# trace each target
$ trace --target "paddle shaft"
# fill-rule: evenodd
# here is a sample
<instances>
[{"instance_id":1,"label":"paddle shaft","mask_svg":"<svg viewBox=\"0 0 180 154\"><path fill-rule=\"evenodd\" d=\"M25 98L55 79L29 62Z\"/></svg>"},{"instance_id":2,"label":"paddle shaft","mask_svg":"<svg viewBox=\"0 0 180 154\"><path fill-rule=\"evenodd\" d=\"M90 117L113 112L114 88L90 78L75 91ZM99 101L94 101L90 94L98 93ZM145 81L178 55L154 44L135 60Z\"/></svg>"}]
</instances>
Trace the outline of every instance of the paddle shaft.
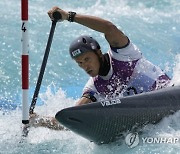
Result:
<instances>
[{"instance_id":1,"label":"paddle shaft","mask_svg":"<svg viewBox=\"0 0 180 154\"><path fill-rule=\"evenodd\" d=\"M50 50L50 49L52 42L55 29L57 21L60 19L61 19L61 14L59 12L55 12L54 11L53 16L55 20L53 21L52 22L52 23L49 36L45 51L44 57L42 63L39 75L36 86L32 101L30 106L29 113L32 114L33 114L36 103L40 89L42 81L46 66Z\"/></svg>"}]
</instances>

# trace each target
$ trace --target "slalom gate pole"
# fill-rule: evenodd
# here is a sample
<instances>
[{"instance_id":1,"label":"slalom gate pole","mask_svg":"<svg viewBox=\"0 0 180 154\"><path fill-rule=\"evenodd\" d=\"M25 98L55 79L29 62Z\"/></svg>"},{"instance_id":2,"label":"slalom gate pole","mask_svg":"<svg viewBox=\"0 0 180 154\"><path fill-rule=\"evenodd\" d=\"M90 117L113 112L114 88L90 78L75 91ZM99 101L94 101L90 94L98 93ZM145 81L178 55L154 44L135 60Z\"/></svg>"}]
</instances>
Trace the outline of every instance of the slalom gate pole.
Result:
<instances>
[{"instance_id":1,"label":"slalom gate pole","mask_svg":"<svg viewBox=\"0 0 180 154\"><path fill-rule=\"evenodd\" d=\"M29 115L28 108L29 110L28 102L29 84L29 53L28 48L29 44L28 35L28 0L21 0L21 11L22 27L21 26L22 34L22 54L21 58L22 72L22 123L24 124L28 124L29 122Z\"/></svg>"}]
</instances>

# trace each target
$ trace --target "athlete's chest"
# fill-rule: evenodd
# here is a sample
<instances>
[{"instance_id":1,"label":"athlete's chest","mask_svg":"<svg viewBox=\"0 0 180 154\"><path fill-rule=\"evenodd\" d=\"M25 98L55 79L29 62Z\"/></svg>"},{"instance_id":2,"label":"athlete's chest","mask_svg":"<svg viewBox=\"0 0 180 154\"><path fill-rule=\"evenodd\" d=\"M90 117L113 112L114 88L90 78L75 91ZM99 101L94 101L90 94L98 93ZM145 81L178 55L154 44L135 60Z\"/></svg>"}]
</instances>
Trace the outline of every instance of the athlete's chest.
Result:
<instances>
[{"instance_id":1,"label":"athlete's chest","mask_svg":"<svg viewBox=\"0 0 180 154\"><path fill-rule=\"evenodd\" d=\"M94 84L97 90L97 91L106 96L110 96L114 97L120 94L125 87L127 87L127 83L128 83L132 74L137 61L129 62L123 62L115 60L112 60L111 65L112 63L112 74L110 75L108 79L103 79L102 77L98 77L94 79Z\"/></svg>"}]
</instances>

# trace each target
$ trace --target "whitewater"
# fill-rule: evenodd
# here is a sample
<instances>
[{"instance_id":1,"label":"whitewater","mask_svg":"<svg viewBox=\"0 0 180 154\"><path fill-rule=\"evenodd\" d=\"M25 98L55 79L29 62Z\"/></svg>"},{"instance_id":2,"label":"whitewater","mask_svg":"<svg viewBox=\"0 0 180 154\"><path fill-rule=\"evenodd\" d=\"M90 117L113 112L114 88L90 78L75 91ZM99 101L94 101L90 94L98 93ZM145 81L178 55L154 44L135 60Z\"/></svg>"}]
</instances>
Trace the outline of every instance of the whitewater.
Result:
<instances>
[{"instance_id":1,"label":"whitewater","mask_svg":"<svg viewBox=\"0 0 180 154\"><path fill-rule=\"evenodd\" d=\"M50 29L51 22L46 12L54 6L58 6L67 11L74 11L78 13L98 16L111 21L119 28L138 46L145 57L153 63L161 67L172 79L172 83L176 85L180 85L180 16L180 0L153 0L149 1L143 0L86 0L82 1L60 0L48 1L38 0L29 0L29 21L28 25L29 33L30 80L29 103L31 102L45 49ZM121 153L128 154L159 153L172 154L179 153L180 149L180 143L141 143L137 146L129 149L123 139L107 145L97 145L85 139L70 131L57 131L39 127L30 129L28 137L22 140L22 119L21 100L22 96L21 87L21 14L21 1L17 0L10 0L8 1L0 1L0 83L0 154L45 154L49 153L76 154L117 154ZM99 33L77 24L66 21L57 24L45 73L36 107L35 112L42 116L53 116L60 110L66 107L73 106L80 96L84 85L87 81L88 77L84 71L80 69L76 63L72 61L68 53L69 45L73 39L82 34L92 35L100 44L104 54L109 48L104 38L103 34ZM153 137L161 137L180 138L180 111L164 119L156 125L148 125L143 128L140 138Z\"/></svg>"}]
</instances>

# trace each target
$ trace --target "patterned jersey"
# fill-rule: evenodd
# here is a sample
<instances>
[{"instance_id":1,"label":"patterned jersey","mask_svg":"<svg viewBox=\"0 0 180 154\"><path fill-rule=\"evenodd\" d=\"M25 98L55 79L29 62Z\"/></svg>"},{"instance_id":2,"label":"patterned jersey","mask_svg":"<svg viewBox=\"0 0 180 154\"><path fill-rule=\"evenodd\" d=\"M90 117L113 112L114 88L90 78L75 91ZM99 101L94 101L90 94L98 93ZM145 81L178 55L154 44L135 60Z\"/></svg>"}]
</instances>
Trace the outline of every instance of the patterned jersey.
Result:
<instances>
[{"instance_id":1,"label":"patterned jersey","mask_svg":"<svg viewBox=\"0 0 180 154\"><path fill-rule=\"evenodd\" d=\"M142 54L138 48L131 42L129 42L129 43L126 47L122 48L116 48L110 47L110 49L108 53L110 60L110 69L109 73L105 76L101 76L99 75L95 77L90 77L89 81L86 84L83 90L83 94L88 93L92 94L95 96L97 100L104 99L108 99L117 97L130 95L137 94L150 91L161 88L167 86L170 81L170 78L158 67L154 65L143 57Z\"/></svg>"}]
</instances>

